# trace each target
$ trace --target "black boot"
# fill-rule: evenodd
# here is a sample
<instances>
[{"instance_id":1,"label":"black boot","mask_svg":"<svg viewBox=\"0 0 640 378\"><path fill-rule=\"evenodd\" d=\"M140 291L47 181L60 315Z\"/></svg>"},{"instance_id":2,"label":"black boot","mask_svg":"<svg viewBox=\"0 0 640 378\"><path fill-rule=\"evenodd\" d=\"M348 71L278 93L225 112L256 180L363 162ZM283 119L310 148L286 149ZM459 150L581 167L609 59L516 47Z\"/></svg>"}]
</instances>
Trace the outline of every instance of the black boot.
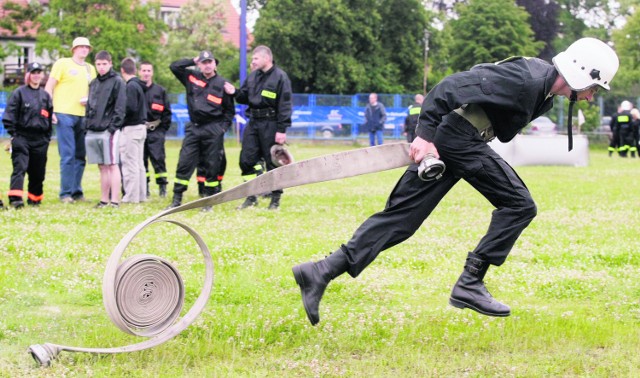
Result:
<instances>
[{"instance_id":1,"label":"black boot","mask_svg":"<svg viewBox=\"0 0 640 378\"><path fill-rule=\"evenodd\" d=\"M204 198L205 196L205 187L204 182L200 182L200 181L196 184L198 184L198 193L200 198Z\"/></svg>"},{"instance_id":2,"label":"black boot","mask_svg":"<svg viewBox=\"0 0 640 378\"><path fill-rule=\"evenodd\" d=\"M165 198L167 194L167 185L166 183L163 183L159 184L159 195L161 198Z\"/></svg>"},{"instance_id":3,"label":"black boot","mask_svg":"<svg viewBox=\"0 0 640 378\"><path fill-rule=\"evenodd\" d=\"M168 205L165 209L165 210L173 208L180 206L182 201L183 193L178 193L174 192L173 194L173 198L171 204Z\"/></svg>"},{"instance_id":4,"label":"black boot","mask_svg":"<svg viewBox=\"0 0 640 378\"><path fill-rule=\"evenodd\" d=\"M281 195L278 193L272 193L270 203L268 209L271 210L277 210L279 207L280 203L280 199Z\"/></svg>"},{"instance_id":5,"label":"black boot","mask_svg":"<svg viewBox=\"0 0 640 378\"><path fill-rule=\"evenodd\" d=\"M293 267L293 272L296 282L300 286L303 304L309 320L313 326L319 322L319 304L325 290L329 282L348 270L349 265L347 257L344 250L340 249L324 259L317 262L307 262Z\"/></svg>"},{"instance_id":6,"label":"black boot","mask_svg":"<svg viewBox=\"0 0 640 378\"><path fill-rule=\"evenodd\" d=\"M245 199L245 200L241 205L237 207L237 210L241 210L251 207L257 206L258 202L256 196L250 196Z\"/></svg>"},{"instance_id":7,"label":"black boot","mask_svg":"<svg viewBox=\"0 0 640 378\"><path fill-rule=\"evenodd\" d=\"M494 299L488 291L483 283L483 279L488 269L490 264L479 256L473 253L469 253L466 262L463 272L454 286L449 301L452 306L463 309L467 308L489 316L505 317L510 315L510 308Z\"/></svg>"}]
</instances>

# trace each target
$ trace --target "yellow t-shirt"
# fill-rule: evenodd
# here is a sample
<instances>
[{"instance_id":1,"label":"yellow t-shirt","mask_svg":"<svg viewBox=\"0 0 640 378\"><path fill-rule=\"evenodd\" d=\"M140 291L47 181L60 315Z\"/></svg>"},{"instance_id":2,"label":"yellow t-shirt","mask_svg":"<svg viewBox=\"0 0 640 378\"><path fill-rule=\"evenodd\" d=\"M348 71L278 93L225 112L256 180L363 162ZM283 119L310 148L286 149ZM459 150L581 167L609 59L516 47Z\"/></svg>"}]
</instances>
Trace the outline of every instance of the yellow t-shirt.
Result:
<instances>
[{"instance_id":1,"label":"yellow t-shirt","mask_svg":"<svg viewBox=\"0 0 640 378\"><path fill-rule=\"evenodd\" d=\"M80 65L74 62L72 58L61 58L55 62L50 73L50 77L56 79L57 83L53 90L53 100L54 112L74 115L79 116L85 116L85 106L80 103L80 99L88 97L89 82L97 76L95 68L91 64L87 63Z\"/></svg>"}]
</instances>

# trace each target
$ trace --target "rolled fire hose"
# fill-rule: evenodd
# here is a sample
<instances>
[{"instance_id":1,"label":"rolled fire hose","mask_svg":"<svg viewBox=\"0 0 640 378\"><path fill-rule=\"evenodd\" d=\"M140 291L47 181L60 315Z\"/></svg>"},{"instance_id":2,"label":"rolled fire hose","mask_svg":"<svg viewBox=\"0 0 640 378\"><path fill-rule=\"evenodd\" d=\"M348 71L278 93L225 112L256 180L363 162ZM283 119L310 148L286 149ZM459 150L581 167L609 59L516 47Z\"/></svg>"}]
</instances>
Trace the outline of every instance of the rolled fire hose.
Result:
<instances>
[{"instance_id":1,"label":"rolled fire hose","mask_svg":"<svg viewBox=\"0 0 640 378\"><path fill-rule=\"evenodd\" d=\"M189 326L204 309L213 288L213 264L210 252L200 235L190 227L178 221L162 218L168 215L206 206L212 206L258 194L276 190L398 168L411 164L408 143L394 143L373 147L351 150L298 162L277 168L229 190L164 211L144 221L123 237L108 260L103 282L103 301L109 317L116 326L126 333L151 338L142 342L121 347L105 348L94 348L72 347L49 343L32 345L28 351L41 366L48 366L62 351L110 354L139 351L159 345L173 338ZM182 279L176 269L164 259L151 255L135 255L119 263L130 242L146 227L157 222L168 222L183 228L194 238L202 253L205 265L205 278L202 291L188 312L176 322L184 302L184 289Z\"/></svg>"}]
</instances>

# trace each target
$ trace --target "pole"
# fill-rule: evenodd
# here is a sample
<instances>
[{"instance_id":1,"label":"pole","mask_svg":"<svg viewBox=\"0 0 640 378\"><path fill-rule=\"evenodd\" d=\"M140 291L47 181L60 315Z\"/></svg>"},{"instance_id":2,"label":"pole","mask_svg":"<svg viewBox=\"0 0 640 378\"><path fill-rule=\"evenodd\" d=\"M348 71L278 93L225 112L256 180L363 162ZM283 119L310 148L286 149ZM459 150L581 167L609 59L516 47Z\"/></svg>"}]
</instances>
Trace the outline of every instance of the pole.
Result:
<instances>
[{"instance_id":1,"label":"pole","mask_svg":"<svg viewBox=\"0 0 640 378\"><path fill-rule=\"evenodd\" d=\"M424 50L424 64L423 85L423 94L426 95L427 93L427 87L428 65L428 59L429 43L430 33L426 28L424 31L424 41L425 45Z\"/></svg>"},{"instance_id":2,"label":"pole","mask_svg":"<svg viewBox=\"0 0 640 378\"><path fill-rule=\"evenodd\" d=\"M239 45L240 52L239 67L239 71L240 85L244 84L247 74L247 31L246 22L247 8L247 4L246 0L241 0L240 3L241 10L240 19L240 38ZM237 122L237 129L236 136L238 143L241 143L241 137L243 130L243 125ZM242 105L241 108L240 116L244 117L244 114L246 106Z\"/></svg>"}]
</instances>

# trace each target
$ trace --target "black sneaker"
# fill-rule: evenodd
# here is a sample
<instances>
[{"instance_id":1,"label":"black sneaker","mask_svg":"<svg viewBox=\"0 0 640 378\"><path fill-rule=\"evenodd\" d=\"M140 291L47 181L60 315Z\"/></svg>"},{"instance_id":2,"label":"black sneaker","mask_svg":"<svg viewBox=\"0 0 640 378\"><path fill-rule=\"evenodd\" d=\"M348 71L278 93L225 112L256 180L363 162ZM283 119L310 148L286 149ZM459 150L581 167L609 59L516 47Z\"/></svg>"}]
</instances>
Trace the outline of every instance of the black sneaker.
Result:
<instances>
[{"instance_id":1,"label":"black sneaker","mask_svg":"<svg viewBox=\"0 0 640 378\"><path fill-rule=\"evenodd\" d=\"M109 203L108 207L113 208L117 208L115 209L119 208L119 203L116 203L112 202L110 203Z\"/></svg>"}]
</instances>

